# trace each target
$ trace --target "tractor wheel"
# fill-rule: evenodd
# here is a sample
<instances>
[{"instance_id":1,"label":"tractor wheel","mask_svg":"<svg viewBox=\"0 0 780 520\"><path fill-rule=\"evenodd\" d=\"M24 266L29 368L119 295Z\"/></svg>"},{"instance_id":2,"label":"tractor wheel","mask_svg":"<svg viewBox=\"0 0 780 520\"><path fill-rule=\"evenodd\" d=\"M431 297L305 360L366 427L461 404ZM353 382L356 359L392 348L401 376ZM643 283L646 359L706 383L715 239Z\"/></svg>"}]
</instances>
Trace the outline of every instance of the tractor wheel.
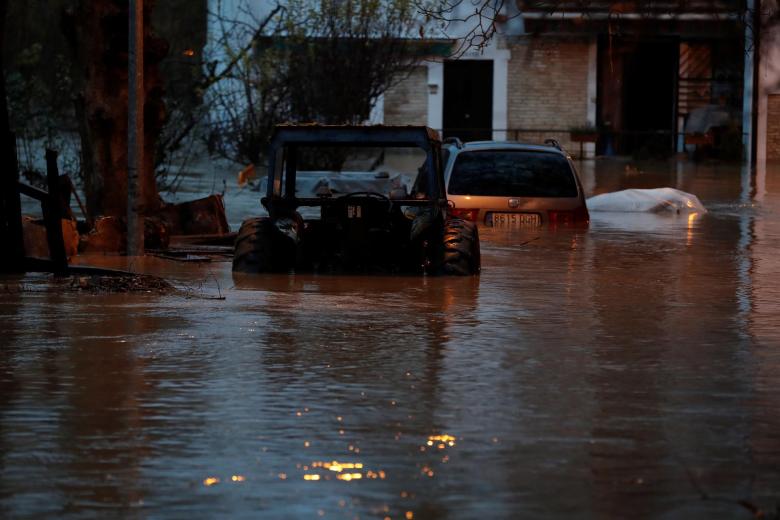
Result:
<instances>
[{"instance_id":1,"label":"tractor wheel","mask_svg":"<svg viewBox=\"0 0 780 520\"><path fill-rule=\"evenodd\" d=\"M445 223L443 235L443 255L441 267L442 274L453 275L474 275L479 273L481 269L481 257L478 230L475 223L457 218L450 218Z\"/></svg>"},{"instance_id":2,"label":"tractor wheel","mask_svg":"<svg viewBox=\"0 0 780 520\"><path fill-rule=\"evenodd\" d=\"M235 243L232 271L236 272L249 273L276 272L285 272L295 267L296 249L293 241L279 232L270 219L261 217L249 219L243 222L237 236Z\"/></svg>"}]
</instances>

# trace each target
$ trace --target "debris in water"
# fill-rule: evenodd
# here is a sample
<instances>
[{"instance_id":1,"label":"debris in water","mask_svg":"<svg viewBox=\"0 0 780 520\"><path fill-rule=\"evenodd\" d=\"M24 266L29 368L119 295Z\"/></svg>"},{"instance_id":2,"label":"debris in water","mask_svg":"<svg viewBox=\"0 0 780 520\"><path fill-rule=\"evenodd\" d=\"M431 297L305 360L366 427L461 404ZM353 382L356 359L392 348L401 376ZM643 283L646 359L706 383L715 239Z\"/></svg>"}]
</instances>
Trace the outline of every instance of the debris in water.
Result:
<instances>
[{"instance_id":1,"label":"debris in water","mask_svg":"<svg viewBox=\"0 0 780 520\"><path fill-rule=\"evenodd\" d=\"M70 290L83 291L94 293L113 293L142 292L164 294L174 291L174 287L164 279L155 276L138 274L126 275L77 275L61 278L54 278L54 281Z\"/></svg>"},{"instance_id":2,"label":"debris in water","mask_svg":"<svg viewBox=\"0 0 780 520\"><path fill-rule=\"evenodd\" d=\"M656 188L654 189L630 189L598 195L588 198L586 202L589 212L639 212L662 213L706 213L706 209L696 195L672 188Z\"/></svg>"}]
</instances>

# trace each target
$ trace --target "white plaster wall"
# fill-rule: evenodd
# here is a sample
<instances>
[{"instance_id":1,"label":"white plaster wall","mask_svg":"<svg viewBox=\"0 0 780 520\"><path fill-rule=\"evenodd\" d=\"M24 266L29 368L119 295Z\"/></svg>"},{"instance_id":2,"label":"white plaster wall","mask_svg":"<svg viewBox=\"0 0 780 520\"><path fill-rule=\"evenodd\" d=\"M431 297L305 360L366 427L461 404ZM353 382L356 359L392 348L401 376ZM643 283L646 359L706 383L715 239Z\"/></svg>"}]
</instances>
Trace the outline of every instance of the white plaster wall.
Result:
<instances>
[{"instance_id":1,"label":"white plaster wall","mask_svg":"<svg viewBox=\"0 0 780 520\"><path fill-rule=\"evenodd\" d=\"M211 58L224 61L229 58L223 46L219 44L223 34L223 28L230 26L220 20L232 20L252 26L254 21L263 19L271 12L272 4L264 1L240 0L208 0L208 37L207 50ZM239 38L234 39L231 43L237 47L247 43L249 34L245 33Z\"/></svg>"},{"instance_id":2,"label":"white plaster wall","mask_svg":"<svg viewBox=\"0 0 780 520\"><path fill-rule=\"evenodd\" d=\"M239 31L225 42L225 34L232 24L227 21L235 21L252 25L254 20L261 20L269 13L271 7L268 2L244 0L209 0L208 7L208 38L204 53L204 63L217 62L216 73L220 72L230 60L230 54L226 51L225 43L235 49L240 49L248 43L252 34L247 30ZM205 92L204 96L209 107L209 116L213 121L222 119L226 116L224 109L220 107L218 103L209 102L209 98L216 99L230 100L232 106L239 108L245 107L246 103L243 93L243 83L238 80L226 79L212 86Z\"/></svg>"},{"instance_id":3,"label":"white plaster wall","mask_svg":"<svg viewBox=\"0 0 780 520\"><path fill-rule=\"evenodd\" d=\"M507 89L508 63L512 53L507 49L498 49L494 45L483 51L469 51L463 55L461 59L476 60L493 60L493 101L492 114L493 140L506 140L506 131L508 123L507 108ZM427 63L428 67L429 88L428 103L428 126L438 130L443 128L443 98L445 86L444 81L444 66L442 61L432 61Z\"/></svg>"},{"instance_id":4,"label":"white plaster wall","mask_svg":"<svg viewBox=\"0 0 780 520\"><path fill-rule=\"evenodd\" d=\"M508 124L507 106L508 72L508 63L512 53L507 49L497 48L500 35L494 38L484 50L468 50L459 58L471 60L493 60L493 99L492 116L493 140L506 140L506 131ZM440 59L428 62L429 93L428 100L428 126L441 131L443 125L443 98L445 89L443 71L443 63ZM469 17L474 9L470 2L462 2L455 7L452 17L455 21L442 28L429 33L428 37L437 38L458 39L466 36L478 20Z\"/></svg>"},{"instance_id":5,"label":"white plaster wall","mask_svg":"<svg viewBox=\"0 0 780 520\"><path fill-rule=\"evenodd\" d=\"M443 126L443 106L444 84L444 67L442 61L431 61L427 63L428 69L428 126L437 130L441 130Z\"/></svg>"},{"instance_id":6,"label":"white plaster wall","mask_svg":"<svg viewBox=\"0 0 780 520\"><path fill-rule=\"evenodd\" d=\"M369 120L368 119L367 123L372 124L384 124L384 104L385 98L383 93L377 99L371 109Z\"/></svg>"}]
</instances>

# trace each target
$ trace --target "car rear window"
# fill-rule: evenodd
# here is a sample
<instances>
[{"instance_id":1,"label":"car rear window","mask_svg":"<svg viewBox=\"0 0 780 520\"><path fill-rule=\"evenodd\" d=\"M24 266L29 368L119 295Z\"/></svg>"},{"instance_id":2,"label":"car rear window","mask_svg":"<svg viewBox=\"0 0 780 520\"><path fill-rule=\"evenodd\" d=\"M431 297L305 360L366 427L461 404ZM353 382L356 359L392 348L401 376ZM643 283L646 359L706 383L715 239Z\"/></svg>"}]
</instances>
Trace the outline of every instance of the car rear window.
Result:
<instances>
[{"instance_id":1,"label":"car rear window","mask_svg":"<svg viewBox=\"0 0 780 520\"><path fill-rule=\"evenodd\" d=\"M573 172L566 158L558 154L520 150L485 150L460 153L457 157L449 180L448 193L455 195L501 196L520 197L577 197L577 187Z\"/></svg>"}]
</instances>

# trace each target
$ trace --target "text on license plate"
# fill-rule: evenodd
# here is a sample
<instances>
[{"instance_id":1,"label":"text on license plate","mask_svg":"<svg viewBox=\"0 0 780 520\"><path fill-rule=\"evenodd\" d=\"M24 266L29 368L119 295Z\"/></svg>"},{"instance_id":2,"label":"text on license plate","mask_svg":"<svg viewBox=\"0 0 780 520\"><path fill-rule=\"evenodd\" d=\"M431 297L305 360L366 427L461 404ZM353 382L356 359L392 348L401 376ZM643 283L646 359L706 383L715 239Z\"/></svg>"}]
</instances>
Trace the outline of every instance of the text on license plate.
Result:
<instances>
[{"instance_id":1,"label":"text on license plate","mask_svg":"<svg viewBox=\"0 0 780 520\"><path fill-rule=\"evenodd\" d=\"M492 213L492 225L495 227L518 227L537 226L541 224L541 220L539 214L533 213Z\"/></svg>"}]
</instances>

